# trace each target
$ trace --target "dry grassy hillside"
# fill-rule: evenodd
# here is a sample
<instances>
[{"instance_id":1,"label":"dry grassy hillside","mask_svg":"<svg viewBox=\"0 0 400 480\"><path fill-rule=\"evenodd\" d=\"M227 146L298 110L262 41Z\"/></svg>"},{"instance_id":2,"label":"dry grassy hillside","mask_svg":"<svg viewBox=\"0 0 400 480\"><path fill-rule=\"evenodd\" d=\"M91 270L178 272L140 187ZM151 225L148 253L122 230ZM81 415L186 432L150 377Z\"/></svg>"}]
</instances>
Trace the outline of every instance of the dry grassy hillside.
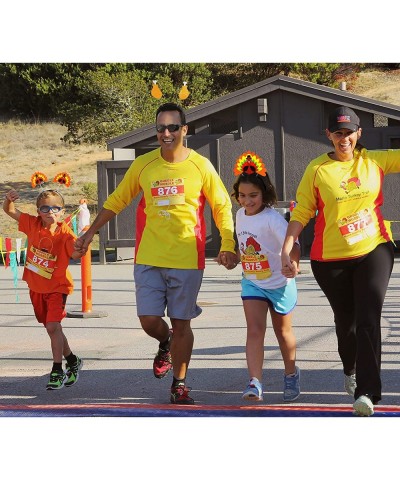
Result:
<instances>
[{"instance_id":1,"label":"dry grassy hillside","mask_svg":"<svg viewBox=\"0 0 400 480\"><path fill-rule=\"evenodd\" d=\"M349 82L349 86L348 90L355 94L364 96L384 102L396 105L400 105L400 70L393 70L395 71L379 72L373 72L375 71L361 73L354 81Z\"/></svg>"},{"instance_id":2,"label":"dry grassy hillside","mask_svg":"<svg viewBox=\"0 0 400 480\"><path fill-rule=\"evenodd\" d=\"M21 210L31 213L35 213L34 203L39 190L31 188L31 177L35 171L43 172L48 178L48 187L60 187L67 203L67 213L71 213L79 204L79 200L83 197L82 188L86 183L97 183L97 176L96 161L111 159L111 152L96 146L75 146L66 144L59 139L66 133L66 128L54 123L30 124L9 122L0 124L0 154L1 170L0 197L3 201L5 193L8 189L13 188L19 192L20 196L18 203ZM4 237L9 236L14 238L17 234L17 226L15 222L2 212L0 216L0 236ZM71 187L63 187L53 182L54 175L65 171L72 177Z\"/></svg>"},{"instance_id":3,"label":"dry grassy hillside","mask_svg":"<svg viewBox=\"0 0 400 480\"><path fill-rule=\"evenodd\" d=\"M30 187L30 178L35 171L43 171L51 181L56 173L66 171L72 176L72 186L64 189L67 205L67 211L71 212L76 208L82 195L82 186L86 183L96 183L97 178L96 161L111 159L111 153L104 148L93 146L74 146L66 144L59 139L67 132L65 128L59 125L50 123L42 124L27 124L9 122L0 124L0 159L1 165L0 198L3 199L5 191L10 188L16 188L21 194L20 208L26 211L36 212L33 205L38 192ZM348 79L347 87L350 92L393 104L400 105L400 70L388 72L363 72L356 78ZM17 233L16 223L7 217L4 213L0 213L0 236L4 237L8 236L15 237Z\"/></svg>"}]
</instances>

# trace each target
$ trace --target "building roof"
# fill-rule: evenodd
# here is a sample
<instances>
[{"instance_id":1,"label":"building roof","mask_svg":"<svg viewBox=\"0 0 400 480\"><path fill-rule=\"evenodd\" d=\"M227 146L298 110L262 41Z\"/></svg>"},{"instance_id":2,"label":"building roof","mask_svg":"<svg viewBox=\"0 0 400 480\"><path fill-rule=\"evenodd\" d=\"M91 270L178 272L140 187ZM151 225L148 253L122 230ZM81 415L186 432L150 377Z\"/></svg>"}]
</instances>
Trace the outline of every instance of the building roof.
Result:
<instances>
[{"instance_id":1,"label":"building roof","mask_svg":"<svg viewBox=\"0 0 400 480\"><path fill-rule=\"evenodd\" d=\"M398 106L351 93L347 91L329 87L281 75L277 75L262 81L197 106L186 111L186 117L188 124L223 110L254 99L263 97L269 93L277 90L281 90L307 96L334 104L347 106L358 110L362 110L400 121L400 107ZM151 123L142 127L113 138L107 141L107 149L124 148L155 136L155 124Z\"/></svg>"}]
</instances>

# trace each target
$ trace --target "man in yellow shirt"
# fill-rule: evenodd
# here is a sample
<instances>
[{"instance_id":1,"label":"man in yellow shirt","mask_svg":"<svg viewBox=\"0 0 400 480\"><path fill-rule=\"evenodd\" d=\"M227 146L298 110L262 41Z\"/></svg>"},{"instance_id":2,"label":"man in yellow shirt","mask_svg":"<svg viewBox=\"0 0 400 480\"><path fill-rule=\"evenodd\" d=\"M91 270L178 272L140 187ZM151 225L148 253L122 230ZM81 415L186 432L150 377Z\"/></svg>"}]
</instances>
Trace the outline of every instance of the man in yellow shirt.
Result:
<instances>
[{"instance_id":1,"label":"man in yellow shirt","mask_svg":"<svg viewBox=\"0 0 400 480\"><path fill-rule=\"evenodd\" d=\"M97 217L85 234L76 241L76 250L86 251L96 231L128 206L138 194L143 193L136 212L136 240L134 274L136 289L137 313L144 331L159 342L159 350L154 360L153 371L156 378L163 378L172 367L173 373L170 401L175 404L193 404L194 400L189 396L185 381L193 347L193 334L190 320L200 315L201 309L196 303L204 272L206 231L204 212L205 203L208 202L221 237L221 247L217 261L229 269L237 265L231 202L228 192L210 161L184 145L183 141L188 129L184 111L177 104L167 103L159 107L156 113L156 125L157 137L160 147L135 159L115 191L109 195ZM165 310L171 322L172 330L164 319Z\"/></svg>"}]
</instances>

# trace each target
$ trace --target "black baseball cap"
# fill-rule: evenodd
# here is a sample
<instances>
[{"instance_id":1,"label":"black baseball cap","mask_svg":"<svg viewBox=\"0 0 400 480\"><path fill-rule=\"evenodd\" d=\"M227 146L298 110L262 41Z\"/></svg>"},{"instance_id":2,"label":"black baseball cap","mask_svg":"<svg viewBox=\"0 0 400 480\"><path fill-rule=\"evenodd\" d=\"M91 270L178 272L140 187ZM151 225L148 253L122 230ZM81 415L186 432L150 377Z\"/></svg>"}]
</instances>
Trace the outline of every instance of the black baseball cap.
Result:
<instances>
[{"instance_id":1,"label":"black baseball cap","mask_svg":"<svg viewBox=\"0 0 400 480\"><path fill-rule=\"evenodd\" d=\"M330 132L334 132L343 128L351 130L354 132L358 130L360 126L360 119L353 110L347 107L341 107L337 108L329 114L328 129Z\"/></svg>"}]
</instances>

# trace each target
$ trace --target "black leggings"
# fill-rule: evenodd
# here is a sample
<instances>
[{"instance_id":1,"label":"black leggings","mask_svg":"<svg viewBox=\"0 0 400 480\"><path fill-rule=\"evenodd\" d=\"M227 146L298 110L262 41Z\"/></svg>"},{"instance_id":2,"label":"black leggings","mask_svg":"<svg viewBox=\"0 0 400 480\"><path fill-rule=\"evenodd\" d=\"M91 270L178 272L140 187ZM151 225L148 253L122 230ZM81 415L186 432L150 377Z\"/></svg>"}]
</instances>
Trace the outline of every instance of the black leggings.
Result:
<instances>
[{"instance_id":1,"label":"black leggings","mask_svg":"<svg viewBox=\"0 0 400 480\"><path fill-rule=\"evenodd\" d=\"M381 398L381 381L380 377L381 359L381 313L394 261L394 251L392 243L384 243L379 245L370 253L362 257L350 260L326 262L311 260L311 267L316 280L329 302L333 311L338 345L338 351L343 365L344 373L348 375L356 373L357 387L355 391L355 399L362 395L369 395L375 405Z\"/></svg>"}]
</instances>

